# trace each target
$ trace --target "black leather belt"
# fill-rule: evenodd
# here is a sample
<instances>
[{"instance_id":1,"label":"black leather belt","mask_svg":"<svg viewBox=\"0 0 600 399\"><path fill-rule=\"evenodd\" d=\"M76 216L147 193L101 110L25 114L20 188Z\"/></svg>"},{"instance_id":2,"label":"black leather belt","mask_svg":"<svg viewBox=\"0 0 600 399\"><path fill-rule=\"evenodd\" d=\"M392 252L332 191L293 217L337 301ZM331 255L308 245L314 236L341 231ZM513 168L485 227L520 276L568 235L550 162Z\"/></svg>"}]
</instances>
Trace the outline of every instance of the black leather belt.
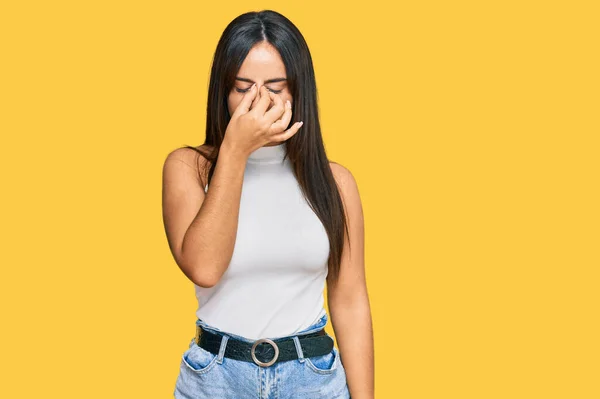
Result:
<instances>
[{"instance_id":1,"label":"black leather belt","mask_svg":"<svg viewBox=\"0 0 600 399\"><path fill-rule=\"evenodd\" d=\"M275 339L262 338L251 343L238 340L233 337L229 336L226 346L224 357L255 363L263 367L267 367L277 362L298 359L298 354L294 341L292 337ZM329 353L333 350L334 344L333 338L326 333L324 328L316 332L296 336L298 337L304 358L324 355ZM218 354L221 346L222 335L208 331L197 325L196 344L206 350L214 354Z\"/></svg>"}]
</instances>

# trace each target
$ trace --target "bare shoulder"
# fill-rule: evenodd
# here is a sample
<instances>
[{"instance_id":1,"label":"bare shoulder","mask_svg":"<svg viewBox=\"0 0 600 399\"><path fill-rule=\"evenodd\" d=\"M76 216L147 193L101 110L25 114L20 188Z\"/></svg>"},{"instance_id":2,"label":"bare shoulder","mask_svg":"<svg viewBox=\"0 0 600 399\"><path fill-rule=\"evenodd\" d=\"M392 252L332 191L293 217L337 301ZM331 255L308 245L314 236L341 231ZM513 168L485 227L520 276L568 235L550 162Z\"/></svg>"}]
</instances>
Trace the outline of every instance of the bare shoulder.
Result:
<instances>
[{"instance_id":1,"label":"bare shoulder","mask_svg":"<svg viewBox=\"0 0 600 399\"><path fill-rule=\"evenodd\" d=\"M330 167L337 185L346 215L349 228L351 240L358 248L362 247L364 230L364 218L362 202L357 182L349 169L338 163L330 162ZM359 253L359 258L362 256Z\"/></svg>"},{"instance_id":2,"label":"bare shoulder","mask_svg":"<svg viewBox=\"0 0 600 399\"><path fill-rule=\"evenodd\" d=\"M168 153L164 162L165 167L172 162L180 165L184 164L196 173L204 187L206 178L210 164L206 155L212 151L213 147L206 145L201 145L194 147L180 147L175 149Z\"/></svg>"},{"instance_id":3,"label":"bare shoulder","mask_svg":"<svg viewBox=\"0 0 600 399\"><path fill-rule=\"evenodd\" d=\"M188 164L190 167L197 168L199 161L206 163L208 163L206 155L212 151L212 146L200 145L201 146L191 147L186 146L177 148L171 151L166 157L166 161L179 161Z\"/></svg>"},{"instance_id":4,"label":"bare shoulder","mask_svg":"<svg viewBox=\"0 0 600 399\"><path fill-rule=\"evenodd\" d=\"M349 169L342 165L336 162L329 161L329 163L332 173L337 184L343 189L348 187L348 185L356 185L356 182L352 174Z\"/></svg>"}]
</instances>

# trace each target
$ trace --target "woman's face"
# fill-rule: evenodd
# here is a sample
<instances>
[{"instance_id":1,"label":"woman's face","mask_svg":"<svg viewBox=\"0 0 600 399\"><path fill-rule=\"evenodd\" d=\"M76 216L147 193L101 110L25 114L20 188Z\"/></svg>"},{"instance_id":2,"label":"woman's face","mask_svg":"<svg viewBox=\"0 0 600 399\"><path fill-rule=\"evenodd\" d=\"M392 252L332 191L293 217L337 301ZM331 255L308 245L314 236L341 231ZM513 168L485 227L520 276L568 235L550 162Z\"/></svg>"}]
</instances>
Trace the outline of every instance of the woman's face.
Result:
<instances>
[{"instance_id":1,"label":"woman's face","mask_svg":"<svg viewBox=\"0 0 600 399\"><path fill-rule=\"evenodd\" d=\"M241 66L236 76L234 86L228 95L228 104L229 114L232 115L244 96L244 93L250 89L255 82L258 90L263 85L270 91L281 97L284 104L288 100L293 104L292 96L288 89L286 71L282 60L278 52L272 45L264 41L252 47ZM252 109L259 100L259 95L257 94L250 108Z\"/></svg>"}]
</instances>

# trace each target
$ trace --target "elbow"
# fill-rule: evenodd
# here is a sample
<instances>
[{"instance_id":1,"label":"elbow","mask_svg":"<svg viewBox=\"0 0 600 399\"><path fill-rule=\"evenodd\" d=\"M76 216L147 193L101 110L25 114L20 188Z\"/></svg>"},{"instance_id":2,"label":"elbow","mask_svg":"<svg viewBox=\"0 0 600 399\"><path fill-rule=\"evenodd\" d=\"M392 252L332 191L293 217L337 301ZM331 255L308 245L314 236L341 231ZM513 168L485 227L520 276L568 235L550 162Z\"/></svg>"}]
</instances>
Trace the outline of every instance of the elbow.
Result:
<instances>
[{"instance_id":1,"label":"elbow","mask_svg":"<svg viewBox=\"0 0 600 399\"><path fill-rule=\"evenodd\" d=\"M207 267L202 267L198 265L194 265L190 270L188 277L192 282L198 286L205 288L211 288L215 286L219 282L219 278L215 272L211 272Z\"/></svg>"},{"instance_id":2,"label":"elbow","mask_svg":"<svg viewBox=\"0 0 600 399\"><path fill-rule=\"evenodd\" d=\"M197 258L192 261L181 256L180 256L177 262L180 268L187 278L198 286L205 288L212 288L220 281L221 275L217 270L226 270L221 268L209 261L203 260Z\"/></svg>"},{"instance_id":3,"label":"elbow","mask_svg":"<svg viewBox=\"0 0 600 399\"><path fill-rule=\"evenodd\" d=\"M190 278L193 282L194 284L203 288L210 288L214 287L217 283L217 282L219 282L214 279L209 279L205 276L195 276L191 278Z\"/></svg>"},{"instance_id":4,"label":"elbow","mask_svg":"<svg viewBox=\"0 0 600 399\"><path fill-rule=\"evenodd\" d=\"M215 283L214 279L209 278L209 274L204 271L199 264L186 261L180 257L176 262L180 269L186 277L196 285L205 288L209 288L214 287Z\"/></svg>"}]
</instances>

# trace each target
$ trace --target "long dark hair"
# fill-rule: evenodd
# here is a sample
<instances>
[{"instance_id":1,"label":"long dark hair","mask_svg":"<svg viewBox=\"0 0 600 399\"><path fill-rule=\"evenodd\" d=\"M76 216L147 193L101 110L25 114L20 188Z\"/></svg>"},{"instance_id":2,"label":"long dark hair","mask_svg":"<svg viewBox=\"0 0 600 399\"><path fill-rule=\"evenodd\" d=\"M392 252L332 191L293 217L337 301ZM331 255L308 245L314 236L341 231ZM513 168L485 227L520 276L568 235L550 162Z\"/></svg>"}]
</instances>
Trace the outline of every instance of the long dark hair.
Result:
<instances>
[{"instance_id":1,"label":"long dark hair","mask_svg":"<svg viewBox=\"0 0 600 399\"><path fill-rule=\"evenodd\" d=\"M302 128L286 142L287 156L292 163L295 176L308 203L323 224L329 238L330 246L330 254L328 260L328 281L337 282L340 270L344 239L344 230L348 234L346 216L341 197L324 149L318 113L316 81L311 55L304 37L293 23L283 15L271 10L265 10L258 12L249 12L236 17L225 29L219 41L213 59L208 94L205 148L185 146L196 151L209 161L207 181L211 181L220 149L230 117L227 102L229 94L234 85L236 75L248 53L254 45L266 41L278 50L286 69L288 87L293 98L292 107L292 119L288 128L299 120L305 121Z\"/></svg>"}]
</instances>

